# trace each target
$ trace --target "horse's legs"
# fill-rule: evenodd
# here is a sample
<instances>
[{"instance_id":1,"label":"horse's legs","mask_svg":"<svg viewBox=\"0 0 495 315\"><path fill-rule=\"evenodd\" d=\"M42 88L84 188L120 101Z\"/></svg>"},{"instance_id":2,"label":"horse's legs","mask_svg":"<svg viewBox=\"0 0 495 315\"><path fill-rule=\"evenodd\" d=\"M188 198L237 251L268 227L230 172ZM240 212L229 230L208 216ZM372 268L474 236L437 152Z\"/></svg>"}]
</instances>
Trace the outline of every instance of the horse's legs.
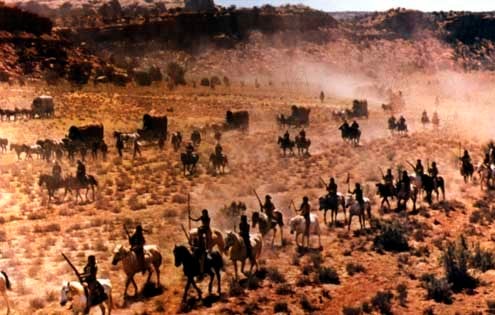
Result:
<instances>
[{"instance_id":1,"label":"horse's legs","mask_svg":"<svg viewBox=\"0 0 495 315\"><path fill-rule=\"evenodd\" d=\"M218 295L221 295L221 275L220 268L217 267L215 270L216 275L217 279L218 287Z\"/></svg>"},{"instance_id":2,"label":"horse's legs","mask_svg":"<svg viewBox=\"0 0 495 315\"><path fill-rule=\"evenodd\" d=\"M244 273L245 261L246 260L241 260L241 273Z\"/></svg>"},{"instance_id":3,"label":"horse's legs","mask_svg":"<svg viewBox=\"0 0 495 315\"><path fill-rule=\"evenodd\" d=\"M136 283L133 277L131 277L131 281L133 285L135 291L134 295L137 295L138 293L138 288Z\"/></svg>"},{"instance_id":4,"label":"horse's legs","mask_svg":"<svg viewBox=\"0 0 495 315\"><path fill-rule=\"evenodd\" d=\"M237 261L235 260L233 261L234 265L234 270L235 278L237 281L238 277L238 274Z\"/></svg>"},{"instance_id":5,"label":"horse's legs","mask_svg":"<svg viewBox=\"0 0 495 315\"><path fill-rule=\"evenodd\" d=\"M185 302L187 298L187 294L192 281L188 276L188 278L185 288L182 301Z\"/></svg>"},{"instance_id":6,"label":"horse's legs","mask_svg":"<svg viewBox=\"0 0 495 315\"><path fill-rule=\"evenodd\" d=\"M7 315L10 314L10 304L8 298L7 293L5 290L2 294L4 298L6 305L7 309L7 313L6 313Z\"/></svg>"},{"instance_id":7,"label":"horse's legs","mask_svg":"<svg viewBox=\"0 0 495 315\"><path fill-rule=\"evenodd\" d=\"M128 290L128 286L130 285L131 281L131 277L127 276L125 287L124 293L124 297L128 296L127 292Z\"/></svg>"},{"instance_id":8,"label":"horse's legs","mask_svg":"<svg viewBox=\"0 0 495 315\"><path fill-rule=\"evenodd\" d=\"M148 268L148 276L146 282L147 283L149 283L153 272L153 270L151 266Z\"/></svg>"},{"instance_id":9,"label":"horse's legs","mask_svg":"<svg viewBox=\"0 0 495 315\"><path fill-rule=\"evenodd\" d=\"M326 225L327 223L327 218L326 217L327 213L327 209L324 209L324 221Z\"/></svg>"},{"instance_id":10,"label":"horse's legs","mask_svg":"<svg viewBox=\"0 0 495 315\"><path fill-rule=\"evenodd\" d=\"M280 231L281 241L281 245L282 247L284 243L283 238L283 226L280 226Z\"/></svg>"},{"instance_id":11,"label":"horse's legs","mask_svg":"<svg viewBox=\"0 0 495 315\"><path fill-rule=\"evenodd\" d=\"M213 282L215 274L210 269L209 271L210 281L208 287L208 291L210 296L212 294L212 290Z\"/></svg>"},{"instance_id":12,"label":"horse's legs","mask_svg":"<svg viewBox=\"0 0 495 315\"><path fill-rule=\"evenodd\" d=\"M104 315L105 315L105 308L102 302L99 306L101 311L101 314Z\"/></svg>"},{"instance_id":13,"label":"horse's legs","mask_svg":"<svg viewBox=\"0 0 495 315\"><path fill-rule=\"evenodd\" d=\"M276 226L273 230L273 236L271 245L273 249L274 246L274 243L277 231Z\"/></svg>"},{"instance_id":14,"label":"horse's legs","mask_svg":"<svg viewBox=\"0 0 495 315\"><path fill-rule=\"evenodd\" d=\"M198 286L196 284L193 277L192 279L191 277L191 283L193 287L194 288L195 288L198 294L200 301L201 299L202 293Z\"/></svg>"},{"instance_id":15,"label":"horse's legs","mask_svg":"<svg viewBox=\"0 0 495 315\"><path fill-rule=\"evenodd\" d=\"M350 228L352 220L353 214L351 213L349 217L348 228L348 232L350 229Z\"/></svg>"},{"instance_id":16,"label":"horse's legs","mask_svg":"<svg viewBox=\"0 0 495 315\"><path fill-rule=\"evenodd\" d=\"M160 271L159 266L154 265L154 267L156 274L157 280L156 287L158 288L160 285Z\"/></svg>"}]
</instances>

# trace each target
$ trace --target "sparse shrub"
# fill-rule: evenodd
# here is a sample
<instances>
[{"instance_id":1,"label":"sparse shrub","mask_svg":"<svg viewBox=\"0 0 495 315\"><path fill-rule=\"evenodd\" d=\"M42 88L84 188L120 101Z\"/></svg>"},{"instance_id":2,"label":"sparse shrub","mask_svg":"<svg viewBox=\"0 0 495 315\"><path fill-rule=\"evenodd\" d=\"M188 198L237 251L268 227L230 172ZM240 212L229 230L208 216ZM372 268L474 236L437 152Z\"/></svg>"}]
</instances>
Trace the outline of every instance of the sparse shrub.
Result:
<instances>
[{"instance_id":1,"label":"sparse shrub","mask_svg":"<svg viewBox=\"0 0 495 315\"><path fill-rule=\"evenodd\" d=\"M436 302L439 303L452 304L452 285L445 278L437 279L434 275L430 274L425 274L421 276L422 285L427 291L427 299L432 299Z\"/></svg>"},{"instance_id":2,"label":"sparse shrub","mask_svg":"<svg viewBox=\"0 0 495 315\"><path fill-rule=\"evenodd\" d=\"M487 306L488 310L487 308L487 313L490 314L495 314L495 300L487 300L486 302Z\"/></svg>"},{"instance_id":3,"label":"sparse shrub","mask_svg":"<svg viewBox=\"0 0 495 315\"><path fill-rule=\"evenodd\" d=\"M482 250L479 243L477 243L474 250L474 254L471 256L470 261L470 265L474 268L481 270L483 272L485 272L491 269L495 269L495 259L494 255L490 252L485 250Z\"/></svg>"},{"instance_id":4,"label":"sparse shrub","mask_svg":"<svg viewBox=\"0 0 495 315\"><path fill-rule=\"evenodd\" d=\"M186 84L185 77L185 70L182 66L175 62L171 62L167 64L166 72L169 79L174 85L184 85Z\"/></svg>"},{"instance_id":5,"label":"sparse shrub","mask_svg":"<svg viewBox=\"0 0 495 315\"><path fill-rule=\"evenodd\" d=\"M404 283L402 283L397 286L397 290L399 302L401 306L405 306L407 301L408 292L407 289L407 285Z\"/></svg>"},{"instance_id":6,"label":"sparse shrub","mask_svg":"<svg viewBox=\"0 0 495 315\"><path fill-rule=\"evenodd\" d=\"M36 297L32 299L31 299L29 303L31 309L34 310L38 310L43 309L46 305L46 303L44 299L40 297Z\"/></svg>"},{"instance_id":7,"label":"sparse shrub","mask_svg":"<svg viewBox=\"0 0 495 315\"><path fill-rule=\"evenodd\" d=\"M217 76L212 76L210 80L210 85L213 86L221 85L221 81L219 77Z\"/></svg>"},{"instance_id":8,"label":"sparse shrub","mask_svg":"<svg viewBox=\"0 0 495 315\"><path fill-rule=\"evenodd\" d=\"M312 282L308 276L303 275L303 276L298 277L296 281L296 286L298 287L302 287L307 286L312 284Z\"/></svg>"},{"instance_id":9,"label":"sparse shrub","mask_svg":"<svg viewBox=\"0 0 495 315\"><path fill-rule=\"evenodd\" d=\"M6 242L7 240L7 236L6 231L2 230L0 230L0 242Z\"/></svg>"},{"instance_id":10,"label":"sparse shrub","mask_svg":"<svg viewBox=\"0 0 495 315\"><path fill-rule=\"evenodd\" d=\"M226 76L223 77L223 82L226 87L230 87L230 81L228 77Z\"/></svg>"},{"instance_id":11,"label":"sparse shrub","mask_svg":"<svg viewBox=\"0 0 495 315\"><path fill-rule=\"evenodd\" d=\"M367 301L366 301L362 303L361 308L363 312L363 313L367 314L371 314L372 312L373 311L371 306L369 302Z\"/></svg>"},{"instance_id":12,"label":"sparse shrub","mask_svg":"<svg viewBox=\"0 0 495 315\"><path fill-rule=\"evenodd\" d=\"M33 230L34 233L44 233L53 232L57 232L61 231L61 229L60 225L56 223L52 223L44 226L36 225L35 226Z\"/></svg>"},{"instance_id":13,"label":"sparse shrub","mask_svg":"<svg viewBox=\"0 0 495 315\"><path fill-rule=\"evenodd\" d=\"M456 293L466 288L471 289L476 287L478 281L468 273L468 263L471 256L465 239L462 235L457 242L449 241L442 255L442 260L447 281L452 284L452 288Z\"/></svg>"},{"instance_id":14,"label":"sparse shrub","mask_svg":"<svg viewBox=\"0 0 495 315\"><path fill-rule=\"evenodd\" d=\"M166 218L173 218L178 216L176 215L178 215L176 210L174 209L166 209L165 211L164 209L163 217Z\"/></svg>"},{"instance_id":15,"label":"sparse shrub","mask_svg":"<svg viewBox=\"0 0 495 315\"><path fill-rule=\"evenodd\" d=\"M274 306L274 312L277 313L290 313L290 311L287 302L277 302Z\"/></svg>"},{"instance_id":16,"label":"sparse shrub","mask_svg":"<svg viewBox=\"0 0 495 315\"><path fill-rule=\"evenodd\" d=\"M155 312L164 313L166 309L164 303L164 301L160 300L156 300L155 303Z\"/></svg>"},{"instance_id":17,"label":"sparse shrub","mask_svg":"<svg viewBox=\"0 0 495 315\"><path fill-rule=\"evenodd\" d=\"M244 310L243 314L251 315L255 315L259 313L260 309L260 308L258 305L258 303L248 303L244 308Z\"/></svg>"},{"instance_id":18,"label":"sparse shrub","mask_svg":"<svg viewBox=\"0 0 495 315\"><path fill-rule=\"evenodd\" d=\"M342 311L342 314L345 315L360 315L362 314L362 310L361 307L344 307Z\"/></svg>"},{"instance_id":19,"label":"sparse shrub","mask_svg":"<svg viewBox=\"0 0 495 315\"><path fill-rule=\"evenodd\" d=\"M286 281L285 276L281 273L279 272L277 268L273 267L266 268L267 270L267 276L272 282L277 283L285 283Z\"/></svg>"},{"instance_id":20,"label":"sparse shrub","mask_svg":"<svg viewBox=\"0 0 495 315\"><path fill-rule=\"evenodd\" d=\"M388 314L392 314L391 309L391 301L393 297L393 294L389 291L383 291L385 292L380 291L372 298L371 303L374 309L378 310L381 314L387 315Z\"/></svg>"},{"instance_id":21,"label":"sparse shrub","mask_svg":"<svg viewBox=\"0 0 495 315\"><path fill-rule=\"evenodd\" d=\"M346 266L346 270L349 275L352 276L357 273L361 273L360 272L364 273L366 270L364 266L358 263L348 263Z\"/></svg>"},{"instance_id":22,"label":"sparse shrub","mask_svg":"<svg viewBox=\"0 0 495 315\"><path fill-rule=\"evenodd\" d=\"M279 295L290 295L294 293L294 291L291 285L287 283L283 283L276 288L275 293Z\"/></svg>"},{"instance_id":23,"label":"sparse shrub","mask_svg":"<svg viewBox=\"0 0 495 315\"><path fill-rule=\"evenodd\" d=\"M305 295L304 294L301 298L300 303L303 310L309 312L313 312L318 309L318 308L313 305Z\"/></svg>"},{"instance_id":24,"label":"sparse shrub","mask_svg":"<svg viewBox=\"0 0 495 315\"><path fill-rule=\"evenodd\" d=\"M336 270L331 267L319 267L317 271L317 278L320 283L329 284L340 284L340 280Z\"/></svg>"},{"instance_id":25,"label":"sparse shrub","mask_svg":"<svg viewBox=\"0 0 495 315\"><path fill-rule=\"evenodd\" d=\"M423 310L423 315L435 315L434 311L433 306L431 306L427 307L427 308Z\"/></svg>"},{"instance_id":26,"label":"sparse shrub","mask_svg":"<svg viewBox=\"0 0 495 315\"><path fill-rule=\"evenodd\" d=\"M313 267L314 268L316 269L320 267L322 262L323 262L323 258L320 251L315 253L311 253L309 257Z\"/></svg>"},{"instance_id":27,"label":"sparse shrub","mask_svg":"<svg viewBox=\"0 0 495 315\"><path fill-rule=\"evenodd\" d=\"M374 241L374 245L375 249L396 252L401 252L409 250L408 241L404 230L397 221L391 223L387 223L380 225L380 230L379 234L375 237Z\"/></svg>"},{"instance_id":28,"label":"sparse shrub","mask_svg":"<svg viewBox=\"0 0 495 315\"><path fill-rule=\"evenodd\" d=\"M232 278L229 283L229 296L234 297L242 295L244 291L239 282Z\"/></svg>"},{"instance_id":29,"label":"sparse shrub","mask_svg":"<svg viewBox=\"0 0 495 315\"><path fill-rule=\"evenodd\" d=\"M209 87L210 85L210 80L207 78L202 78L200 82L201 87L202 86Z\"/></svg>"}]
</instances>

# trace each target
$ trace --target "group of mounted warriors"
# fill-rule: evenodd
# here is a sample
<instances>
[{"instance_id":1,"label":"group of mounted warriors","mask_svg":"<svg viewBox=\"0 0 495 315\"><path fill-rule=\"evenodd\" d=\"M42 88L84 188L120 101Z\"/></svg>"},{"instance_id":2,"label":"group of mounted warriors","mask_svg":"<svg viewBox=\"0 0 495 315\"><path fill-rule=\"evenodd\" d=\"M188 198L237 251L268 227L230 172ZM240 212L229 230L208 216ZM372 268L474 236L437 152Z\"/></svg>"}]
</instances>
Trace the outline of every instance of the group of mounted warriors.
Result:
<instances>
[{"instance_id":1,"label":"group of mounted warriors","mask_svg":"<svg viewBox=\"0 0 495 315\"><path fill-rule=\"evenodd\" d=\"M344 120L343 124L338 128L341 132L341 136L343 140L348 142L354 145L359 145L361 134L360 126L359 125L355 119L351 125L350 126L347 120Z\"/></svg>"},{"instance_id":2,"label":"group of mounted warriors","mask_svg":"<svg viewBox=\"0 0 495 315\"><path fill-rule=\"evenodd\" d=\"M311 145L311 140L306 137L306 133L304 129L301 129L298 135L297 135L293 141L290 137L289 131L287 129L282 137L279 137L277 142L280 147L285 157L288 150L293 156L294 152L294 147L298 148L297 149L298 155L302 156L304 155L309 156L309 148Z\"/></svg>"},{"instance_id":3,"label":"group of mounted warriors","mask_svg":"<svg viewBox=\"0 0 495 315\"><path fill-rule=\"evenodd\" d=\"M492 142L490 142L485 150L484 154L483 162L476 166L473 163L469 153L466 149L463 154L459 159L461 163L460 172L463 177L465 182L472 180L476 172L479 177L479 181L481 189L485 188L491 188L495 186L495 144Z\"/></svg>"},{"instance_id":4,"label":"group of mounted warriors","mask_svg":"<svg viewBox=\"0 0 495 315\"><path fill-rule=\"evenodd\" d=\"M103 315L107 310L107 314L111 314L113 305L112 296L112 285L110 279L97 278L98 269L95 255L89 255L82 272L79 272L66 255L62 255L76 275L77 281L70 281L64 282L61 292L61 305L65 306L68 302L72 303L71 307L74 314L89 314L90 308L99 306ZM138 288L133 276L141 272L143 274L148 273L146 284L151 283L151 275L156 272L156 280L155 287L160 288L160 269L163 259L159 249L156 245L147 245L144 236L144 230L141 225L137 225L134 233L131 236L124 225L124 229L127 235L129 243L129 248L119 245L116 246L113 253L112 265L116 265L121 262L126 277L124 293L124 298L128 297L128 288L131 283L134 288L134 296L138 294Z\"/></svg>"}]
</instances>

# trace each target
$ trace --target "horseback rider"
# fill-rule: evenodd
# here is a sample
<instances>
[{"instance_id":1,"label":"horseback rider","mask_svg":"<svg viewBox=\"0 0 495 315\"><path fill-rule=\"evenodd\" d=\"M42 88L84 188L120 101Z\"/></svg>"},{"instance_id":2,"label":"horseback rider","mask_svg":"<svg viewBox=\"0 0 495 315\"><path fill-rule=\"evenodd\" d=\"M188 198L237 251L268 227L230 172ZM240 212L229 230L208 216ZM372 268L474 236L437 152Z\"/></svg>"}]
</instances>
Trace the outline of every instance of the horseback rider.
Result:
<instances>
[{"instance_id":1,"label":"horseback rider","mask_svg":"<svg viewBox=\"0 0 495 315\"><path fill-rule=\"evenodd\" d=\"M471 164L471 158L469 154L468 150L464 150L464 154L463 155L460 159L462 162L463 166L466 166Z\"/></svg>"},{"instance_id":2,"label":"horseback rider","mask_svg":"<svg viewBox=\"0 0 495 315\"><path fill-rule=\"evenodd\" d=\"M252 252L252 249L250 239L250 226L248 222L247 221L247 216L245 215L241 215L239 227L240 235L242 238L244 242L246 249L246 255L252 262L254 259Z\"/></svg>"},{"instance_id":3,"label":"horseback rider","mask_svg":"<svg viewBox=\"0 0 495 315\"><path fill-rule=\"evenodd\" d=\"M200 270L202 275L204 273L204 269L206 258L207 251L209 247L211 240L210 218L207 209L203 209L200 217L196 218L189 217L189 219L196 222L201 221L201 225L198 229L198 244L195 245L198 247L198 252L200 256Z\"/></svg>"},{"instance_id":4,"label":"horseback rider","mask_svg":"<svg viewBox=\"0 0 495 315\"><path fill-rule=\"evenodd\" d=\"M439 122L438 112L437 114L436 110L433 114L432 118L432 122L435 124L438 124Z\"/></svg>"},{"instance_id":5,"label":"horseback rider","mask_svg":"<svg viewBox=\"0 0 495 315\"><path fill-rule=\"evenodd\" d=\"M271 199L272 199L270 195L266 195L265 198L265 203L262 205L261 210L263 213L264 211L267 216L270 223L271 222L273 221L273 211L275 210L275 206L272 202Z\"/></svg>"},{"instance_id":6,"label":"horseback rider","mask_svg":"<svg viewBox=\"0 0 495 315\"><path fill-rule=\"evenodd\" d=\"M422 176L424 173L424 167L423 167L421 159L418 159L415 168L414 166L414 170L416 174L416 176Z\"/></svg>"},{"instance_id":7,"label":"horseback rider","mask_svg":"<svg viewBox=\"0 0 495 315\"><path fill-rule=\"evenodd\" d=\"M60 164L59 165L58 161L55 161L53 166L52 169L52 175L56 181L56 182L60 182L62 174L62 170Z\"/></svg>"},{"instance_id":8,"label":"horseback rider","mask_svg":"<svg viewBox=\"0 0 495 315\"><path fill-rule=\"evenodd\" d=\"M215 154L217 158L221 158L223 155L222 153L223 149L220 143L217 143L215 147Z\"/></svg>"},{"instance_id":9,"label":"horseback rider","mask_svg":"<svg viewBox=\"0 0 495 315\"><path fill-rule=\"evenodd\" d=\"M136 254L138 261L139 264L144 275L144 273L146 269L146 267L144 252L145 239L143 234L143 230L141 225L137 225L134 234L129 238L129 242L131 247L131 250Z\"/></svg>"},{"instance_id":10,"label":"horseback rider","mask_svg":"<svg viewBox=\"0 0 495 315\"><path fill-rule=\"evenodd\" d=\"M384 182L385 186L389 189L390 193L393 193L394 185L394 177L392 173L392 170L389 168L386 173L383 177Z\"/></svg>"},{"instance_id":11,"label":"horseback rider","mask_svg":"<svg viewBox=\"0 0 495 315\"><path fill-rule=\"evenodd\" d=\"M388 125L389 129L394 129L396 127L397 121L394 115L392 115L388 120Z\"/></svg>"},{"instance_id":12,"label":"horseback rider","mask_svg":"<svg viewBox=\"0 0 495 315\"><path fill-rule=\"evenodd\" d=\"M300 140L300 141L304 143L306 140L306 133L304 129L304 128L299 132Z\"/></svg>"},{"instance_id":13,"label":"horseback rider","mask_svg":"<svg viewBox=\"0 0 495 315\"><path fill-rule=\"evenodd\" d=\"M347 132L348 131L350 127L348 122L347 119L346 120L345 118L343 124L339 127L339 131L340 130Z\"/></svg>"},{"instance_id":14,"label":"horseback rider","mask_svg":"<svg viewBox=\"0 0 495 315\"><path fill-rule=\"evenodd\" d=\"M428 114L427 114L426 110L424 110L421 117L421 121L424 122L429 122Z\"/></svg>"},{"instance_id":15,"label":"horseback rider","mask_svg":"<svg viewBox=\"0 0 495 315\"><path fill-rule=\"evenodd\" d=\"M402 174L400 182L398 183L399 185L399 190L401 189L400 185L403 185L405 192L409 192L410 190L410 184L411 186L410 178L407 171L405 169Z\"/></svg>"},{"instance_id":16,"label":"horseback rider","mask_svg":"<svg viewBox=\"0 0 495 315\"><path fill-rule=\"evenodd\" d=\"M363 192L360 183L355 183L355 187L353 192L349 191L352 195L355 195L356 200L359 204L361 209L364 209L364 201Z\"/></svg>"},{"instance_id":17,"label":"horseback rider","mask_svg":"<svg viewBox=\"0 0 495 315\"><path fill-rule=\"evenodd\" d=\"M78 159L77 164L76 176L80 183L84 184L86 180L86 168L84 164L80 159L79 161Z\"/></svg>"},{"instance_id":18,"label":"horseback rider","mask_svg":"<svg viewBox=\"0 0 495 315\"><path fill-rule=\"evenodd\" d=\"M305 235L309 238L310 224L310 220L311 206L309 202L309 198L306 196L303 197L303 201L298 211L299 212L300 212L303 217L304 217L306 225L305 226L305 230L304 235Z\"/></svg>"},{"instance_id":19,"label":"horseback rider","mask_svg":"<svg viewBox=\"0 0 495 315\"><path fill-rule=\"evenodd\" d=\"M83 271L80 276L83 285L86 285L88 292L88 300L86 304L86 310L85 314L89 314L89 310L91 306L97 305L108 298L102 286L97 280L97 269L96 260L94 255L89 255L88 258L87 263L84 267Z\"/></svg>"},{"instance_id":20,"label":"horseback rider","mask_svg":"<svg viewBox=\"0 0 495 315\"><path fill-rule=\"evenodd\" d=\"M428 170L429 175L430 175L435 181L439 173L436 162L434 161L433 161L431 166Z\"/></svg>"},{"instance_id":21,"label":"horseback rider","mask_svg":"<svg viewBox=\"0 0 495 315\"><path fill-rule=\"evenodd\" d=\"M401 115L399 119L399 124L397 125L403 129L407 128L406 127L406 119Z\"/></svg>"},{"instance_id":22,"label":"horseback rider","mask_svg":"<svg viewBox=\"0 0 495 315\"><path fill-rule=\"evenodd\" d=\"M119 157L121 157L122 159L123 154L122 152L124 148L124 142L121 135L118 135L116 138L116 146L118 153Z\"/></svg>"},{"instance_id":23,"label":"horseback rider","mask_svg":"<svg viewBox=\"0 0 495 315\"><path fill-rule=\"evenodd\" d=\"M283 136L283 139L285 143L289 143L290 141L290 135L287 129Z\"/></svg>"},{"instance_id":24,"label":"horseback rider","mask_svg":"<svg viewBox=\"0 0 495 315\"><path fill-rule=\"evenodd\" d=\"M337 190L338 190L336 182L335 184L335 179L332 177L331 176L329 183L326 188L328 193L328 196L331 198L335 198L337 195Z\"/></svg>"},{"instance_id":25,"label":"horseback rider","mask_svg":"<svg viewBox=\"0 0 495 315\"><path fill-rule=\"evenodd\" d=\"M351 129L355 132L357 132L359 129L359 125L356 120L354 120L351 126Z\"/></svg>"},{"instance_id":26,"label":"horseback rider","mask_svg":"<svg viewBox=\"0 0 495 315\"><path fill-rule=\"evenodd\" d=\"M325 97L325 95L323 91L321 91L320 94L320 100L323 104Z\"/></svg>"},{"instance_id":27,"label":"horseback rider","mask_svg":"<svg viewBox=\"0 0 495 315\"><path fill-rule=\"evenodd\" d=\"M134 145L133 158L135 158L138 153L140 157L141 155L141 151L140 146L139 139L135 139L134 141Z\"/></svg>"},{"instance_id":28,"label":"horseback rider","mask_svg":"<svg viewBox=\"0 0 495 315\"><path fill-rule=\"evenodd\" d=\"M192 143L190 142L189 142L186 147L186 152L188 155L192 155L194 152L194 147Z\"/></svg>"}]
</instances>

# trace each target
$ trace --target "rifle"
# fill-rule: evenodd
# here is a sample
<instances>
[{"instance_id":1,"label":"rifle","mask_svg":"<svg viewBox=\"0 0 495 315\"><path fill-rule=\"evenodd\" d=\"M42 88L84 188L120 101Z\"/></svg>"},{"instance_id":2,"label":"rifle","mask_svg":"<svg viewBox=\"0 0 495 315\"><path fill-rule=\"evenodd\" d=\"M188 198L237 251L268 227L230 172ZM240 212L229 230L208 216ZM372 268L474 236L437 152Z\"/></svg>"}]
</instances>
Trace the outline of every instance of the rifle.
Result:
<instances>
[{"instance_id":1,"label":"rifle","mask_svg":"<svg viewBox=\"0 0 495 315\"><path fill-rule=\"evenodd\" d=\"M82 285L83 283L82 278L80 274L75 267L64 253L61 253L61 254L66 261L74 272L75 273L78 280Z\"/></svg>"},{"instance_id":2,"label":"rifle","mask_svg":"<svg viewBox=\"0 0 495 315\"><path fill-rule=\"evenodd\" d=\"M407 163L413 168L414 172L416 169L415 165L411 163L408 161L405 162Z\"/></svg>"},{"instance_id":3,"label":"rifle","mask_svg":"<svg viewBox=\"0 0 495 315\"><path fill-rule=\"evenodd\" d=\"M321 176L319 178L321 182L324 186L325 187L327 187L327 185L325 181L323 180Z\"/></svg>"},{"instance_id":4,"label":"rifle","mask_svg":"<svg viewBox=\"0 0 495 315\"><path fill-rule=\"evenodd\" d=\"M188 222L189 230L191 230L191 215L190 198L190 194L188 193L187 205L188 209Z\"/></svg>"},{"instance_id":5,"label":"rifle","mask_svg":"<svg viewBox=\"0 0 495 315\"><path fill-rule=\"evenodd\" d=\"M290 204L289 209L291 205L293 206L296 213L298 212L297 208L294 203L292 199L290 202Z\"/></svg>"},{"instance_id":6,"label":"rifle","mask_svg":"<svg viewBox=\"0 0 495 315\"><path fill-rule=\"evenodd\" d=\"M123 226L126 234L128 238L128 239L130 243L131 238L130 233L129 233L127 228L125 224Z\"/></svg>"},{"instance_id":7,"label":"rifle","mask_svg":"<svg viewBox=\"0 0 495 315\"><path fill-rule=\"evenodd\" d=\"M382 176L383 179L385 176L383 170L379 167L380 172Z\"/></svg>"},{"instance_id":8,"label":"rifle","mask_svg":"<svg viewBox=\"0 0 495 315\"><path fill-rule=\"evenodd\" d=\"M255 189L253 189L253 191L259 203L260 207L260 211L263 211L263 206L262 202Z\"/></svg>"},{"instance_id":9,"label":"rifle","mask_svg":"<svg viewBox=\"0 0 495 315\"><path fill-rule=\"evenodd\" d=\"M190 237L185 228L183 224L181 224L181 227L187 239L189 244L192 245L191 242L191 241Z\"/></svg>"},{"instance_id":10,"label":"rifle","mask_svg":"<svg viewBox=\"0 0 495 315\"><path fill-rule=\"evenodd\" d=\"M348 191L350 194L350 174L348 171L347 175L346 182L348 186Z\"/></svg>"}]
</instances>

